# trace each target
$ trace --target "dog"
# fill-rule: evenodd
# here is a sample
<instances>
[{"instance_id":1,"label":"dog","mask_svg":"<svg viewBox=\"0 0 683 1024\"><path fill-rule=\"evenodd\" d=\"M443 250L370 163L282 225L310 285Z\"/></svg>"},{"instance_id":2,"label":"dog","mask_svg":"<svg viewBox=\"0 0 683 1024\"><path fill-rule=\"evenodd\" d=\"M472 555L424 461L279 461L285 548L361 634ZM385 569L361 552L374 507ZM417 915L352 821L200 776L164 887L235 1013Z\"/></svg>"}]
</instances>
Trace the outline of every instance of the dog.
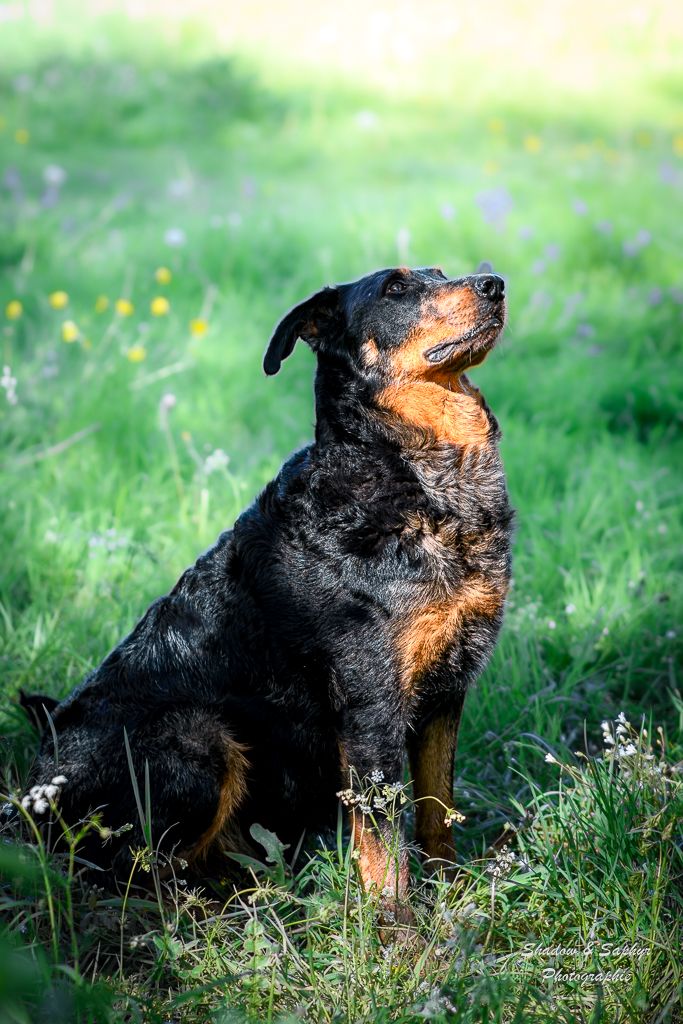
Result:
<instances>
[{"instance_id":1,"label":"dog","mask_svg":"<svg viewBox=\"0 0 683 1024\"><path fill-rule=\"evenodd\" d=\"M69 822L97 810L110 830L110 841L89 855L117 876L127 877L134 848L145 840L187 860L191 871L219 870L227 851L248 848L250 826L257 821L287 843L335 825L340 797L351 810L351 837L362 881L402 914L409 883L406 838L391 852L392 823L386 795L399 792L408 756L416 803L415 841L429 861L452 863L455 854L449 820L457 733L466 692L485 666L499 634L510 576L511 510L498 449L500 433L496 418L465 372L483 362L502 332L506 314L503 278L489 272L449 280L440 270L398 267L320 291L293 308L276 327L264 357L265 374L275 375L300 338L317 354L315 441L291 457L251 506L145 615L132 631L65 700L24 696L26 709L44 732L24 807L42 817L57 811ZM151 806L151 838L139 821L133 778ZM364 786L385 794L368 807Z\"/></svg>"}]
</instances>

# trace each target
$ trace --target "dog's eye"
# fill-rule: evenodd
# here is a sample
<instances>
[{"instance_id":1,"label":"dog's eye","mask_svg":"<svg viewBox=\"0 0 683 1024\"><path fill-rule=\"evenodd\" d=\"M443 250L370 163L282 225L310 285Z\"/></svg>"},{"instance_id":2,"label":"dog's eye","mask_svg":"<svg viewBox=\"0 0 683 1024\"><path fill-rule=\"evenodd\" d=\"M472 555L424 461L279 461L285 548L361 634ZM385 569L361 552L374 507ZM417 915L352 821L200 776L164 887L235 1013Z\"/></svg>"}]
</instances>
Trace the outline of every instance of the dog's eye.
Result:
<instances>
[{"instance_id":1,"label":"dog's eye","mask_svg":"<svg viewBox=\"0 0 683 1024\"><path fill-rule=\"evenodd\" d=\"M384 291L384 295L400 295L405 293L407 289L407 284L404 280L398 279L394 279L387 284Z\"/></svg>"}]
</instances>

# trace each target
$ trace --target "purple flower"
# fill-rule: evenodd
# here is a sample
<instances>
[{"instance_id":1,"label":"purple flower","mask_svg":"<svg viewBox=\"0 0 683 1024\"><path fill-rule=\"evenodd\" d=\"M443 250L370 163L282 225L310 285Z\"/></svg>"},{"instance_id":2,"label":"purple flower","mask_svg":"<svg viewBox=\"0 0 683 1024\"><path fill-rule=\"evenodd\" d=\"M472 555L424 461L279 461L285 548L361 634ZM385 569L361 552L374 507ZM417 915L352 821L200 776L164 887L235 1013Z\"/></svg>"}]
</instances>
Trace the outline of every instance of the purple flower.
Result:
<instances>
[{"instance_id":1,"label":"purple flower","mask_svg":"<svg viewBox=\"0 0 683 1024\"><path fill-rule=\"evenodd\" d=\"M16 193L20 193L22 189L22 182L20 173L16 168L8 167L3 177L3 185L11 192Z\"/></svg>"},{"instance_id":2,"label":"purple flower","mask_svg":"<svg viewBox=\"0 0 683 1024\"><path fill-rule=\"evenodd\" d=\"M48 187L43 194L40 201L42 206L47 209L50 209L57 205L60 197L59 189L55 187Z\"/></svg>"},{"instance_id":3,"label":"purple flower","mask_svg":"<svg viewBox=\"0 0 683 1024\"><path fill-rule=\"evenodd\" d=\"M509 192L503 186L480 192L475 198L485 222L501 229L505 227L505 219L514 207L514 203Z\"/></svg>"},{"instance_id":4,"label":"purple flower","mask_svg":"<svg viewBox=\"0 0 683 1024\"><path fill-rule=\"evenodd\" d=\"M675 166L670 161L664 161L659 168L659 176L662 183L668 185L674 186L679 184L681 180L681 175Z\"/></svg>"},{"instance_id":5,"label":"purple flower","mask_svg":"<svg viewBox=\"0 0 683 1024\"><path fill-rule=\"evenodd\" d=\"M659 287L655 287L649 290L648 297L648 304L651 306L657 306L662 303L663 295L663 290Z\"/></svg>"},{"instance_id":6,"label":"purple flower","mask_svg":"<svg viewBox=\"0 0 683 1024\"><path fill-rule=\"evenodd\" d=\"M549 262L555 262L559 259L561 252L561 247L556 243L549 243L545 248L544 252L546 257Z\"/></svg>"},{"instance_id":7,"label":"purple flower","mask_svg":"<svg viewBox=\"0 0 683 1024\"><path fill-rule=\"evenodd\" d=\"M523 240L528 240L534 237L535 232L534 228L529 225L524 225L519 228L518 237Z\"/></svg>"},{"instance_id":8,"label":"purple flower","mask_svg":"<svg viewBox=\"0 0 683 1024\"><path fill-rule=\"evenodd\" d=\"M600 220L595 226L600 233L604 235L608 235L612 233L613 229L612 223L608 220Z\"/></svg>"},{"instance_id":9,"label":"purple flower","mask_svg":"<svg viewBox=\"0 0 683 1024\"><path fill-rule=\"evenodd\" d=\"M547 291L539 290L532 293L530 300L530 307L533 309L547 309L552 305L553 299L552 295Z\"/></svg>"},{"instance_id":10,"label":"purple flower","mask_svg":"<svg viewBox=\"0 0 683 1024\"><path fill-rule=\"evenodd\" d=\"M565 305L563 316L568 319L584 301L584 295L579 292L568 295Z\"/></svg>"},{"instance_id":11,"label":"purple flower","mask_svg":"<svg viewBox=\"0 0 683 1024\"><path fill-rule=\"evenodd\" d=\"M633 239L624 241L622 248L625 255L631 257L636 256L640 250L650 244L652 237L651 233L646 229L641 228Z\"/></svg>"},{"instance_id":12,"label":"purple flower","mask_svg":"<svg viewBox=\"0 0 683 1024\"><path fill-rule=\"evenodd\" d=\"M572 207L575 213L580 216L586 215L588 211L588 207L587 203L583 200L579 198L575 198L572 202Z\"/></svg>"},{"instance_id":13,"label":"purple flower","mask_svg":"<svg viewBox=\"0 0 683 1024\"><path fill-rule=\"evenodd\" d=\"M536 275L539 275L545 272L547 266L545 260L539 259L532 264L531 268L531 272Z\"/></svg>"},{"instance_id":14,"label":"purple flower","mask_svg":"<svg viewBox=\"0 0 683 1024\"><path fill-rule=\"evenodd\" d=\"M25 94L31 91L33 87L33 80L30 75L24 73L19 75L14 78L12 84L16 93Z\"/></svg>"},{"instance_id":15,"label":"purple flower","mask_svg":"<svg viewBox=\"0 0 683 1024\"><path fill-rule=\"evenodd\" d=\"M440 210L442 216L444 220L449 221L453 220L456 212L454 206L450 203L443 203Z\"/></svg>"},{"instance_id":16,"label":"purple flower","mask_svg":"<svg viewBox=\"0 0 683 1024\"><path fill-rule=\"evenodd\" d=\"M577 325L576 332L578 337L582 338L586 338L593 337L595 333L595 329L594 326L588 323L582 323Z\"/></svg>"}]
</instances>

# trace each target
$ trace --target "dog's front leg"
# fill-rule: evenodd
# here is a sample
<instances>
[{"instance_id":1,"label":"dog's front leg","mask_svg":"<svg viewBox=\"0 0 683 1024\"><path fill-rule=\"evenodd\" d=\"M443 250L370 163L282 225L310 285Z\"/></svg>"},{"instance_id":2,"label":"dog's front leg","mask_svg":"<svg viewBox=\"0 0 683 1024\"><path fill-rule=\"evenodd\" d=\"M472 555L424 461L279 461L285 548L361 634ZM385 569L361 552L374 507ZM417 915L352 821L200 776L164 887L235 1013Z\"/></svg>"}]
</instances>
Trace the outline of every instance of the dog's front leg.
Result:
<instances>
[{"instance_id":1,"label":"dog's front leg","mask_svg":"<svg viewBox=\"0 0 683 1024\"><path fill-rule=\"evenodd\" d=\"M455 851L448 813L453 803L454 760L459 726L464 702L464 694L460 694L454 700L451 707L437 711L418 724L408 739L408 745L416 810L416 840L432 867L452 874L454 867Z\"/></svg>"},{"instance_id":2,"label":"dog's front leg","mask_svg":"<svg viewBox=\"0 0 683 1024\"><path fill-rule=\"evenodd\" d=\"M341 767L345 785L341 798L349 810L352 841L364 889L381 893L384 923L412 923L413 916L406 902L409 877L407 853L402 818L402 778L405 743L405 725L398 711L388 712L386 702L364 703L362 707L346 709L340 740Z\"/></svg>"}]
</instances>

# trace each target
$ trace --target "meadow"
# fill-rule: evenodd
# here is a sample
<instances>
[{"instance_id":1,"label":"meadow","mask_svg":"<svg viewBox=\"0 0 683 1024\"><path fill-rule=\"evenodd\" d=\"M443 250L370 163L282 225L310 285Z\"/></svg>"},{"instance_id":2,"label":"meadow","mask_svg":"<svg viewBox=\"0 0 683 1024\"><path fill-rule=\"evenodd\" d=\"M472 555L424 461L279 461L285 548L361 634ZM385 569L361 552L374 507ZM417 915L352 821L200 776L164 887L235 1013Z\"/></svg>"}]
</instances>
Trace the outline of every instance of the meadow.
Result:
<instances>
[{"instance_id":1,"label":"meadow","mask_svg":"<svg viewBox=\"0 0 683 1024\"><path fill-rule=\"evenodd\" d=\"M681 684L683 180L683 18L673 5L545 5L492 3L486 25L468 4L455 17L440 3L334 7L259 3L229 14L206 2L189 11L148 3L137 17L105 2L89 11L62 0L54 4L0 5L0 441L2 570L0 574L0 792L16 799L26 779L37 738L17 706L19 689L64 696L239 513L313 431L312 354L301 344L276 378L264 379L260 360L273 326L290 305L322 285L395 264L440 265L454 277L487 260L507 279L510 319L502 346L472 375L502 424L504 463L517 516L513 585L496 656L467 701L455 771L459 873L453 884L413 873L421 943L381 946L372 898L361 892L341 828L317 853L286 850L270 835L237 891L161 880L150 854L152 894L104 892L79 878L76 835L69 854L49 855L26 823L24 840L8 832L0 845L0 1022L385 1022L674 1024L683 1019L683 696Z\"/></svg>"}]
</instances>

